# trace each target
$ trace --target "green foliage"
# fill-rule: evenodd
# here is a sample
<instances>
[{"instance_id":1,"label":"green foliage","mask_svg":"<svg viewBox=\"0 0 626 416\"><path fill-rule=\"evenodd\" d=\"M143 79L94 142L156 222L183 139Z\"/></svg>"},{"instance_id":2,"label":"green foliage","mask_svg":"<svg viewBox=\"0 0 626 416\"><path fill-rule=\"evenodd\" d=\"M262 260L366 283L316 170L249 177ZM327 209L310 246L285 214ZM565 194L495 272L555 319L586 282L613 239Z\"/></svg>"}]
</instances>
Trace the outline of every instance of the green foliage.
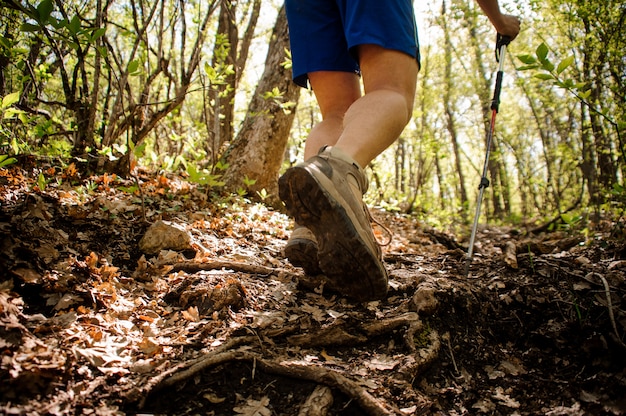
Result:
<instances>
[{"instance_id":1,"label":"green foliage","mask_svg":"<svg viewBox=\"0 0 626 416\"><path fill-rule=\"evenodd\" d=\"M412 338L416 348L424 348L431 344L431 340L430 338L432 333L432 329L429 323L426 323L420 331L416 331Z\"/></svg>"},{"instance_id":2,"label":"green foliage","mask_svg":"<svg viewBox=\"0 0 626 416\"><path fill-rule=\"evenodd\" d=\"M92 180L88 180L86 183L78 187L76 190L79 195L92 195L98 187L98 183Z\"/></svg>"},{"instance_id":3,"label":"green foliage","mask_svg":"<svg viewBox=\"0 0 626 416\"><path fill-rule=\"evenodd\" d=\"M204 168L199 168L195 163L191 162L186 162L186 171L188 175L188 180L193 183L206 186L210 189L211 188L216 188L223 187L226 183L220 180L224 174L221 173L212 173L208 170ZM227 166L220 163L218 167L216 164L216 168L219 172L225 170Z\"/></svg>"},{"instance_id":4,"label":"green foliage","mask_svg":"<svg viewBox=\"0 0 626 416\"><path fill-rule=\"evenodd\" d=\"M4 112L8 111L9 107L18 102L20 97L20 91L16 92L10 93L3 97L0 105L0 109ZM3 118L8 118L13 114L3 114Z\"/></svg>"},{"instance_id":5,"label":"green foliage","mask_svg":"<svg viewBox=\"0 0 626 416\"><path fill-rule=\"evenodd\" d=\"M626 209L626 186L623 186L625 185L619 183L615 183L614 185L613 183L613 189L611 190L611 194L612 194L615 200L623 204L622 209Z\"/></svg>"},{"instance_id":6,"label":"green foliage","mask_svg":"<svg viewBox=\"0 0 626 416\"><path fill-rule=\"evenodd\" d=\"M62 139L49 139L45 145L40 148L40 154L47 156L53 157L70 158L72 149L72 145L69 141Z\"/></svg>"},{"instance_id":7,"label":"green foliage","mask_svg":"<svg viewBox=\"0 0 626 416\"><path fill-rule=\"evenodd\" d=\"M264 188L261 190L256 192L257 196L263 201L264 201L270 196L265 188Z\"/></svg>"},{"instance_id":8,"label":"green foliage","mask_svg":"<svg viewBox=\"0 0 626 416\"><path fill-rule=\"evenodd\" d=\"M44 172L40 172L37 180L36 185L39 190L39 191L44 192L50 180L45 177L43 173Z\"/></svg>"},{"instance_id":9,"label":"green foliage","mask_svg":"<svg viewBox=\"0 0 626 416\"><path fill-rule=\"evenodd\" d=\"M20 97L20 92L12 92L1 98L0 105L0 146L6 146L10 144L14 151L14 153L18 153L19 150L16 145L17 143L14 139L12 132L11 125L14 121L16 116L23 116L25 112L11 107L18 102Z\"/></svg>"},{"instance_id":10,"label":"green foliage","mask_svg":"<svg viewBox=\"0 0 626 416\"><path fill-rule=\"evenodd\" d=\"M626 163L626 144L623 139L624 125L623 120L626 116L626 108L623 104L623 91L612 82L617 78L606 75L615 74L616 68L608 69L607 58L616 53L623 57L624 51L620 52L611 49L608 44L602 44L587 36L573 50L564 52L561 59L543 42L536 48L534 54L524 54L517 57L522 64L517 70L529 72L542 84L559 91L566 91L587 109L576 114L578 124L587 132L577 133L586 141L580 144L581 153L574 156L583 161L576 164L583 168L581 172L588 184L589 197L595 203L596 213L600 210L606 196L610 196L609 187L621 175L616 171ZM577 222L577 217L572 218L562 218L565 228L572 228ZM599 29L611 31L609 23L594 19L594 24L608 25ZM581 17L590 18L586 14L589 10L579 4ZM596 51L595 46L605 48L602 52ZM572 149L566 149L559 154L568 154ZM576 56L582 56L579 63ZM561 146L557 149L564 150Z\"/></svg>"},{"instance_id":11,"label":"green foliage","mask_svg":"<svg viewBox=\"0 0 626 416\"><path fill-rule=\"evenodd\" d=\"M243 180L243 182L244 186L249 187L254 185L257 181L256 179L251 179L247 177L249 176L245 176Z\"/></svg>"},{"instance_id":12,"label":"green foliage","mask_svg":"<svg viewBox=\"0 0 626 416\"><path fill-rule=\"evenodd\" d=\"M141 66L140 68L140 63L142 63L138 60L136 59L129 62L127 68L127 72L132 76L137 76L142 74L143 72Z\"/></svg>"},{"instance_id":13,"label":"green foliage","mask_svg":"<svg viewBox=\"0 0 626 416\"><path fill-rule=\"evenodd\" d=\"M572 229L582 222L583 218L579 213L563 213L560 217L563 222L564 226L564 228L568 229Z\"/></svg>"},{"instance_id":14,"label":"green foliage","mask_svg":"<svg viewBox=\"0 0 626 416\"><path fill-rule=\"evenodd\" d=\"M292 69L292 58L291 51L287 49L285 49L285 60L280 65L286 69Z\"/></svg>"},{"instance_id":15,"label":"green foliage","mask_svg":"<svg viewBox=\"0 0 626 416\"><path fill-rule=\"evenodd\" d=\"M13 157L9 157L8 155L0 155L0 168L3 168L12 164L16 163L17 161L18 160Z\"/></svg>"},{"instance_id":16,"label":"green foliage","mask_svg":"<svg viewBox=\"0 0 626 416\"><path fill-rule=\"evenodd\" d=\"M269 91L264 92L262 96L264 100L271 100L287 114L289 114L296 105L296 103L289 101L284 101L284 93L280 91L277 87L276 87Z\"/></svg>"},{"instance_id":17,"label":"green foliage","mask_svg":"<svg viewBox=\"0 0 626 416\"><path fill-rule=\"evenodd\" d=\"M536 48L535 55L520 55L517 57L524 65L517 68L520 71L527 71L532 70L536 73L532 74L537 79L550 82L553 85L566 90L575 95L578 99L583 100L587 99L591 92L587 82L578 82L571 78L565 76L564 72L575 63L575 57L572 55L566 57L556 64L552 62L549 56L549 47L544 43L542 43Z\"/></svg>"}]
</instances>

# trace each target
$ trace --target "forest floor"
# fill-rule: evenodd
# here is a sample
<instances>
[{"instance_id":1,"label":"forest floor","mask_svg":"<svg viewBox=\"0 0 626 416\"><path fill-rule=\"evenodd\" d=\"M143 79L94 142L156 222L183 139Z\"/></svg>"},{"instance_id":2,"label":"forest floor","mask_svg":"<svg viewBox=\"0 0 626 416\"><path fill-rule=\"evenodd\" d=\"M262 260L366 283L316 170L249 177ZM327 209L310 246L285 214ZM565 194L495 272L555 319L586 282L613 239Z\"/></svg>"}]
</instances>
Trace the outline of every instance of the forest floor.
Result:
<instances>
[{"instance_id":1,"label":"forest floor","mask_svg":"<svg viewBox=\"0 0 626 416\"><path fill-rule=\"evenodd\" d=\"M476 255L467 274L465 256L467 236L452 236L405 216L377 211L373 214L394 232L393 242L384 248L384 259L390 274L390 294L385 300L360 304L330 292L289 264L281 253L292 225L285 215L239 198L213 197L178 178L140 174L141 194L134 182L107 175L80 179L74 167L38 169L22 165L0 170L0 269L0 413L39 415L93 414L234 415L451 415L474 414L507 415L626 415L626 247L622 222L599 223L587 237L572 230L533 235L512 228L480 227Z\"/></svg>"}]
</instances>

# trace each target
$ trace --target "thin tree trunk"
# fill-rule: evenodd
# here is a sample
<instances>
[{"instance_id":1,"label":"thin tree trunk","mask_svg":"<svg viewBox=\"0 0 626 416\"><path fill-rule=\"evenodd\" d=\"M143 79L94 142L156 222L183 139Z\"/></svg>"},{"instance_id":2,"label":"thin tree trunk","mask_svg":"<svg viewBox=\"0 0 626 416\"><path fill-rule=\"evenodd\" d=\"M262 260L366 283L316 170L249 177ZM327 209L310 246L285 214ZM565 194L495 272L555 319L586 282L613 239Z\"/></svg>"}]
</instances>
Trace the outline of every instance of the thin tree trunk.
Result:
<instances>
[{"instance_id":1,"label":"thin tree trunk","mask_svg":"<svg viewBox=\"0 0 626 416\"><path fill-rule=\"evenodd\" d=\"M405 169L407 148L406 140L400 137L396 144L395 158L395 162L394 166L395 170L395 188L396 192L402 193L406 192L406 182Z\"/></svg>"},{"instance_id":2,"label":"thin tree trunk","mask_svg":"<svg viewBox=\"0 0 626 416\"><path fill-rule=\"evenodd\" d=\"M212 61L213 66L222 65L228 65L232 66L232 72L224 75L224 80L211 88L210 92L213 103L214 124L213 129L215 148L220 149L223 143L231 140L234 131L232 123L234 112L234 101L237 85L236 69L235 64L237 60L238 42L238 28L235 15L237 3L229 0L222 0L220 9L218 29L217 30ZM221 51L225 49L225 56L220 56Z\"/></svg>"},{"instance_id":3,"label":"thin tree trunk","mask_svg":"<svg viewBox=\"0 0 626 416\"><path fill-rule=\"evenodd\" d=\"M288 30L284 5L279 12L269 46L264 72L255 91L246 116L240 131L226 155L226 159L229 166L224 176L227 187L233 190L241 188L245 178L256 181L247 188L251 196L264 195L268 204L279 207L277 179L283 159L295 113L295 107L301 90L291 79L291 70L286 68L283 64L285 60L285 50L289 47Z\"/></svg>"},{"instance_id":4,"label":"thin tree trunk","mask_svg":"<svg viewBox=\"0 0 626 416\"><path fill-rule=\"evenodd\" d=\"M453 83L452 76L452 45L450 37L449 29L447 25L446 2L442 1L442 23L444 34L444 54L445 60L444 83L444 107L446 118L446 126L449 134L454 156L454 163L459 182L458 188L460 200L464 215L467 216L468 200L467 191L465 185L465 180L461 162L460 148L454 116L455 112L451 92Z\"/></svg>"},{"instance_id":5,"label":"thin tree trunk","mask_svg":"<svg viewBox=\"0 0 626 416\"><path fill-rule=\"evenodd\" d=\"M597 167L597 159L596 150L593 145L589 125L589 112L585 103L581 102L580 106L581 110L581 136L583 159L581 166L582 173L587 183L587 187L592 205L597 207L600 203L600 197L598 188ZM584 79L591 79L591 56L585 52L583 62L583 73Z\"/></svg>"},{"instance_id":6,"label":"thin tree trunk","mask_svg":"<svg viewBox=\"0 0 626 416\"><path fill-rule=\"evenodd\" d=\"M182 56L188 56L187 61L181 60L179 77L170 75L169 60L163 59L146 78L143 88L138 98L134 97L128 83L128 68L123 71L118 97L111 113L111 118L117 116L118 118L110 120L110 128L105 133L102 143L112 143L116 139L131 131L130 135L136 147L152 132L162 119L175 110L183 103L199 66L202 55L202 48L205 42L209 27L210 19L215 9L215 0L213 0L207 9L199 25L195 40L189 52L184 52L186 47L183 41L185 37L184 32L181 36L181 44ZM148 102L150 98L150 88L160 73L167 74L169 81L175 85L167 86L173 88L173 97L168 96L165 102L153 105ZM132 155L128 151L116 161L107 164L107 170L117 172L124 175L128 173L129 159ZM142 28L136 42L133 46L133 50L137 50L143 39L147 45L145 37L146 24ZM153 5L148 20L152 19L157 6ZM125 96L131 104L124 107L123 102ZM182 19L182 28L186 25L184 17Z\"/></svg>"},{"instance_id":7,"label":"thin tree trunk","mask_svg":"<svg viewBox=\"0 0 626 416\"><path fill-rule=\"evenodd\" d=\"M220 13L213 51L212 64L214 68L229 68L220 80L209 88L212 115L212 119L207 124L213 126L211 130L212 140L209 147L212 154L216 159L224 143L232 141L234 130L233 124L235 109L235 98L238 87L249 53L249 49L260 14L261 0L256 0L252 3L247 3L243 6L251 5L247 27L242 38L239 38L239 28L241 23L237 21L237 10L239 2L232 0L221 0Z\"/></svg>"}]
</instances>

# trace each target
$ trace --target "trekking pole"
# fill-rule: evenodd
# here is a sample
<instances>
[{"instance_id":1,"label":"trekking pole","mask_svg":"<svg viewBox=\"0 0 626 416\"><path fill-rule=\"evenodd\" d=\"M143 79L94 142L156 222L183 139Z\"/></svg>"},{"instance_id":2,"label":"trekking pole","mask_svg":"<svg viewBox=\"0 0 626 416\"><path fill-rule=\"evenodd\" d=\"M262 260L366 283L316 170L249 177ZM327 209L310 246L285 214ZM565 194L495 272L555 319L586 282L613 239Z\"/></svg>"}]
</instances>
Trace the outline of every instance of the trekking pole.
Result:
<instances>
[{"instance_id":1,"label":"trekking pole","mask_svg":"<svg viewBox=\"0 0 626 416\"><path fill-rule=\"evenodd\" d=\"M469 245L466 261L465 275L469 276L469 270L473 257L473 252L479 218L481 210L481 204L483 199L484 191L490 184L487 175L490 154L495 127L496 115L499 109L501 87L502 85L504 57L507 45L512 41L508 36L503 36L498 33L496 45L496 59L499 64L491 107L491 116L490 127L487 136L486 150L485 159L479 186L479 191L474 218Z\"/></svg>"}]
</instances>

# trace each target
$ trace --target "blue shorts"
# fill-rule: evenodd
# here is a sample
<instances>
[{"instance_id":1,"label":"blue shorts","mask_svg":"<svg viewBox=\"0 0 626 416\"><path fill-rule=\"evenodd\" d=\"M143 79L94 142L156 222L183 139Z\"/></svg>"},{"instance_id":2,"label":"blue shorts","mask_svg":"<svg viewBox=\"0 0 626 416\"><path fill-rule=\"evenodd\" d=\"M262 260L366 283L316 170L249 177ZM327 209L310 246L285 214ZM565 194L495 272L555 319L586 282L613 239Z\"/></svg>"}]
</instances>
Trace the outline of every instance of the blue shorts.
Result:
<instances>
[{"instance_id":1,"label":"blue shorts","mask_svg":"<svg viewBox=\"0 0 626 416\"><path fill-rule=\"evenodd\" d=\"M292 59L293 80L300 86L307 87L308 73L318 71L339 71L359 73L358 60L354 52L357 45L373 44L389 49L398 50L416 58L419 64L419 44L412 0L286 0L285 4L288 19Z\"/></svg>"}]
</instances>

